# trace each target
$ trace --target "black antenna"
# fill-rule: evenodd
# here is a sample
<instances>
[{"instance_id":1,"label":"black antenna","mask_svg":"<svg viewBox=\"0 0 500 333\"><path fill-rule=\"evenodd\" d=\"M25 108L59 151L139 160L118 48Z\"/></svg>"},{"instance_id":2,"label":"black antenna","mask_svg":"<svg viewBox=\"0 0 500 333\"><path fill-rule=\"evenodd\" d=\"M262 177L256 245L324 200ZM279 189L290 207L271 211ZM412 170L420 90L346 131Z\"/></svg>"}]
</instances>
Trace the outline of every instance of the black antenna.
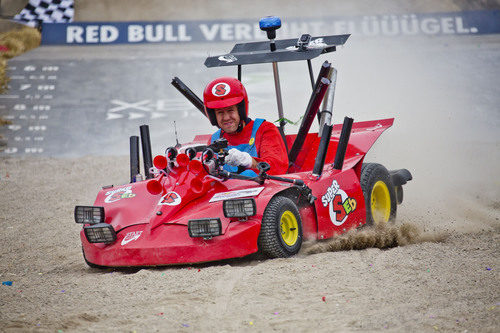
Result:
<instances>
[{"instance_id":1,"label":"black antenna","mask_svg":"<svg viewBox=\"0 0 500 333\"><path fill-rule=\"evenodd\" d=\"M178 140L178 136L176 126L176 121L172 122L174 123L174 127L176 142L176 146L175 146L176 148L180 147L179 141Z\"/></svg>"}]
</instances>

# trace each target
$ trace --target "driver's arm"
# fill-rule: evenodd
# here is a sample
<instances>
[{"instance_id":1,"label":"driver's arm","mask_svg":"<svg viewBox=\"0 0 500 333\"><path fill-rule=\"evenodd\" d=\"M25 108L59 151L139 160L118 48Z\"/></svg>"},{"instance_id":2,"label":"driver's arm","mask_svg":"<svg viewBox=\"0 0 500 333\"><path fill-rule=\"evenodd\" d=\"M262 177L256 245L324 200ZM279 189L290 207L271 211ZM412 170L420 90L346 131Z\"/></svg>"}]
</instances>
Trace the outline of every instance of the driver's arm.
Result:
<instances>
[{"instance_id":1,"label":"driver's arm","mask_svg":"<svg viewBox=\"0 0 500 333\"><path fill-rule=\"evenodd\" d=\"M278 128L272 122L265 121L260 127L256 137L258 158L253 158L252 169L256 169L257 162L266 161L271 167L268 174L275 175L284 174L287 172L289 163L288 156L285 146Z\"/></svg>"}]
</instances>

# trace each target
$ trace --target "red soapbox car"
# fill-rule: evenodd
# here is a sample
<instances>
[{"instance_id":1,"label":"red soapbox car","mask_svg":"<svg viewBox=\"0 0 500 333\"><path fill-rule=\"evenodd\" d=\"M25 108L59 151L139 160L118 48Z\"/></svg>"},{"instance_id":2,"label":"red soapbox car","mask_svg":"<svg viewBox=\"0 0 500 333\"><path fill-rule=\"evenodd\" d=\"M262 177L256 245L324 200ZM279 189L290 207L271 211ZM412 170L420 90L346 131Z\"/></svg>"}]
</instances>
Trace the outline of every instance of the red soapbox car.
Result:
<instances>
[{"instance_id":1,"label":"red soapbox car","mask_svg":"<svg viewBox=\"0 0 500 333\"><path fill-rule=\"evenodd\" d=\"M261 28L267 32L270 41L236 44L229 54L206 58L206 67L237 66L240 81L242 65L272 62L280 120L279 129L288 149L290 165L287 173L282 175L268 175L269 165L264 162L258 164L259 173L254 177L228 172L222 168L226 154L227 141L221 139L207 146L210 135L198 135L191 143L168 148L165 154L152 158L148 126L141 126L141 135L145 180L140 180L139 153L139 137L130 137L131 167L131 182L125 185L104 187L98 194L93 206L75 206L75 221L82 224L81 239L85 261L92 267L150 266L198 263L246 256L258 252L270 258L288 257L298 253L304 239L324 240L366 224L387 223L395 218L397 207L403 200L403 185L413 178L407 169L389 171L380 164L363 162L367 152L381 133L393 124L394 118L353 123L351 118L346 117L342 125L331 125L336 72L329 62L324 62L315 81L310 60L322 54L335 51L337 46L345 43L349 35L313 37L304 34L298 39L275 40L275 31L282 24L278 17L267 17L260 21ZM285 136L284 129L286 123L282 109L278 67L278 62L307 60L313 92L297 134ZM203 105L200 99L177 78L171 83L203 113ZM319 133L308 133L314 118L319 120Z\"/></svg>"}]
</instances>

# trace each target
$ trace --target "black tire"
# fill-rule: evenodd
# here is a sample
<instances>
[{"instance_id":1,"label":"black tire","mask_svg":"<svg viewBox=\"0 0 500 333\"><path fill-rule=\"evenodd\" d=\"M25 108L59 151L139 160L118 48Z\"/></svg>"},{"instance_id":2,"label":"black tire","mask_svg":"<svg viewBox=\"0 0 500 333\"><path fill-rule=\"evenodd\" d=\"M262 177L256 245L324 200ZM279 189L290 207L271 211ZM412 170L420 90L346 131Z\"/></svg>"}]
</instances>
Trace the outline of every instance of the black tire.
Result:
<instances>
[{"instance_id":1,"label":"black tire","mask_svg":"<svg viewBox=\"0 0 500 333\"><path fill-rule=\"evenodd\" d=\"M272 198L265 210L263 216L260 233L258 239L258 246L260 251L269 258L284 258L292 256L299 252L302 244L302 226L299 212L297 207L291 199L281 196L277 196Z\"/></svg>"},{"instance_id":2,"label":"black tire","mask_svg":"<svg viewBox=\"0 0 500 333\"><path fill-rule=\"evenodd\" d=\"M395 220L397 211L397 200L394 186L392 182L388 171L383 165L375 163L366 163L362 165L360 181L361 187L365 198L366 212L366 225L376 225L383 223L391 222ZM384 185L387 190L386 193L384 189ZM385 195L388 191L388 197ZM377 194L382 192L382 195Z\"/></svg>"}]
</instances>

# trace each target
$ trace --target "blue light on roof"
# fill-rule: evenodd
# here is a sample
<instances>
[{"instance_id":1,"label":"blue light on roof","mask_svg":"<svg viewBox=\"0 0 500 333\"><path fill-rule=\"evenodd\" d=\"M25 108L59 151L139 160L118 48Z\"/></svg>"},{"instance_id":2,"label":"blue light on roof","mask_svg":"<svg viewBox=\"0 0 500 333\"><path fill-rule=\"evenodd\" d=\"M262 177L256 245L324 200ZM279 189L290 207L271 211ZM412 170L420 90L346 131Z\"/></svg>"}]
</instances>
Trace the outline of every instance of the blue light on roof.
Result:
<instances>
[{"instance_id":1,"label":"blue light on roof","mask_svg":"<svg viewBox=\"0 0 500 333\"><path fill-rule=\"evenodd\" d=\"M276 29L280 28L281 26L281 20L279 17L275 16L269 16L262 18L259 22L259 26L261 30Z\"/></svg>"}]
</instances>

